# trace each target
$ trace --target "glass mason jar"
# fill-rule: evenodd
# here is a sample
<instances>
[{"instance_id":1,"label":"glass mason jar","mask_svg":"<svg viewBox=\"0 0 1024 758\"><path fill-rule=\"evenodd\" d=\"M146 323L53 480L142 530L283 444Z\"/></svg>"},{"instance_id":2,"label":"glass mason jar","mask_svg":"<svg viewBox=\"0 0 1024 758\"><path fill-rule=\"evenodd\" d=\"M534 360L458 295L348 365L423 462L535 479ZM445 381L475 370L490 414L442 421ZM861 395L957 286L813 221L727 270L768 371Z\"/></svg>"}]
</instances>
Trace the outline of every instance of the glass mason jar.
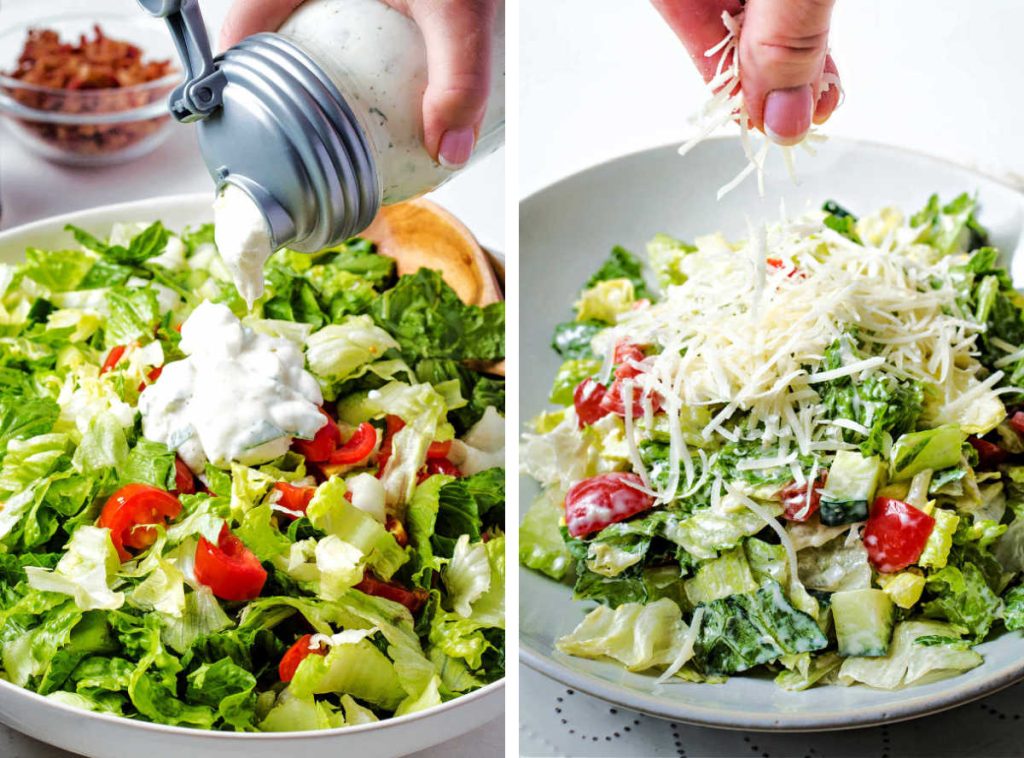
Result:
<instances>
[{"instance_id":1,"label":"glass mason jar","mask_svg":"<svg viewBox=\"0 0 1024 758\"><path fill-rule=\"evenodd\" d=\"M433 160L423 145L422 98L427 85L427 60L424 39L416 23L380 0L305 0L277 31L313 58L340 91L370 143L383 205L391 204L426 193L440 186L465 166L449 168ZM489 101L473 155L474 160L495 151L503 142L505 85L504 56L504 2L499 3L493 34Z\"/></svg>"}]
</instances>

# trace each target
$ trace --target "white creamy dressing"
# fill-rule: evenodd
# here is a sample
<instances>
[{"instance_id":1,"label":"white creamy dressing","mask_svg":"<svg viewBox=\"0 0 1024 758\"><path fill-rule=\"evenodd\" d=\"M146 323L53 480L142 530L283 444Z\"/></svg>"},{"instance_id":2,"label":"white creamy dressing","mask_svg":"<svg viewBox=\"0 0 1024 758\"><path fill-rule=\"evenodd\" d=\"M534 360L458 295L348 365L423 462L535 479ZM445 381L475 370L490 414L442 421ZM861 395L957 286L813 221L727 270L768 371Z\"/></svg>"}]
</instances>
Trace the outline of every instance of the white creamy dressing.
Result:
<instances>
[{"instance_id":1,"label":"white creamy dressing","mask_svg":"<svg viewBox=\"0 0 1024 758\"><path fill-rule=\"evenodd\" d=\"M325 422L319 408L323 398L317 381L304 368L304 357L300 347L288 340L261 334L243 325L226 306L207 302L200 304L182 325L180 348L189 357L165 365L159 381L148 386L141 394L138 407L142 415L144 437L173 448L193 471L201 473L207 460L222 468L234 461L248 466L266 462L287 453L293 437L312 438Z\"/></svg>"},{"instance_id":2,"label":"white creamy dressing","mask_svg":"<svg viewBox=\"0 0 1024 758\"><path fill-rule=\"evenodd\" d=\"M249 195L234 185L227 184L214 201L215 239L220 255L230 273L238 291L250 309L264 291L263 267L273 252L270 229L263 214Z\"/></svg>"}]
</instances>

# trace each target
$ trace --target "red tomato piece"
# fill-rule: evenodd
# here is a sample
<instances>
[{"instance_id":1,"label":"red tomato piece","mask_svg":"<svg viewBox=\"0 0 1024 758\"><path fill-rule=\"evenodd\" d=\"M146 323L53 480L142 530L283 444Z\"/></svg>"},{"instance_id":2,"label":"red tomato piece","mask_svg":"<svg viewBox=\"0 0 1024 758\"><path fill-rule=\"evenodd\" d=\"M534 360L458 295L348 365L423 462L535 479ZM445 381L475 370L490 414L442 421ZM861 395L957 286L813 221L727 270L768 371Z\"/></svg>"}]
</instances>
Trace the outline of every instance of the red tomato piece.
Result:
<instances>
[{"instance_id":1,"label":"red tomato piece","mask_svg":"<svg viewBox=\"0 0 1024 758\"><path fill-rule=\"evenodd\" d=\"M377 477L380 478L392 453L392 437L405 426L405 422L399 417L394 415L388 415L385 420L386 424L386 429L382 439L377 458L377 462L378 468Z\"/></svg>"},{"instance_id":2,"label":"red tomato piece","mask_svg":"<svg viewBox=\"0 0 1024 758\"><path fill-rule=\"evenodd\" d=\"M286 651L281 660L278 668L280 680L287 683L292 680L299 665L306 658L311 655L325 656L329 649L322 645L310 648L313 634L306 634L301 637Z\"/></svg>"},{"instance_id":3,"label":"red tomato piece","mask_svg":"<svg viewBox=\"0 0 1024 758\"><path fill-rule=\"evenodd\" d=\"M772 268L779 269L783 267L783 261L779 258L775 258L771 257L766 259L766 263L768 267Z\"/></svg>"},{"instance_id":4,"label":"red tomato piece","mask_svg":"<svg viewBox=\"0 0 1024 758\"><path fill-rule=\"evenodd\" d=\"M356 589L366 594L384 598L402 604L414 614L420 611L426 603L429 593L425 590L419 588L411 590L395 582L386 582L379 579L367 572L361 582L355 585Z\"/></svg>"},{"instance_id":5,"label":"red tomato piece","mask_svg":"<svg viewBox=\"0 0 1024 758\"><path fill-rule=\"evenodd\" d=\"M463 477L463 473L457 466L446 459L429 459L419 475L418 482L421 482L436 474L442 474L459 478Z\"/></svg>"},{"instance_id":6,"label":"red tomato piece","mask_svg":"<svg viewBox=\"0 0 1024 758\"><path fill-rule=\"evenodd\" d=\"M1008 419L1008 422L1013 429L1019 434L1024 435L1024 411L1016 411L1013 416Z\"/></svg>"},{"instance_id":7,"label":"red tomato piece","mask_svg":"<svg viewBox=\"0 0 1024 758\"><path fill-rule=\"evenodd\" d=\"M648 510L654 505L654 498L635 487L642 486L642 480L635 473L611 472L598 475L578 482L570 488L565 497L565 516L569 534L574 537L581 537L601 530L609 525L626 519L641 512Z\"/></svg>"},{"instance_id":8,"label":"red tomato piece","mask_svg":"<svg viewBox=\"0 0 1024 758\"><path fill-rule=\"evenodd\" d=\"M121 560L126 561L132 557L126 547L138 550L144 549L154 542L156 535L154 529L139 525L163 523L176 517L181 512L181 505L175 496L164 490L146 484L129 484L117 491L106 501L96 525L110 530L112 542Z\"/></svg>"},{"instance_id":9,"label":"red tomato piece","mask_svg":"<svg viewBox=\"0 0 1024 758\"><path fill-rule=\"evenodd\" d=\"M305 513L316 491L316 487L298 487L286 482L276 482L273 487L279 494L277 504L289 510Z\"/></svg>"},{"instance_id":10,"label":"red tomato piece","mask_svg":"<svg viewBox=\"0 0 1024 758\"><path fill-rule=\"evenodd\" d=\"M935 523L933 518L912 505L895 499L879 497L874 503L863 533L863 540L870 562L879 572L892 573L905 568L918 560Z\"/></svg>"},{"instance_id":11,"label":"red tomato piece","mask_svg":"<svg viewBox=\"0 0 1024 758\"><path fill-rule=\"evenodd\" d=\"M311 462L326 462L337 447L340 442L340 433L336 423L327 412L320 409L326 420L325 425L317 432L312 440L295 439L292 444L293 448Z\"/></svg>"},{"instance_id":12,"label":"red tomato piece","mask_svg":"<svg viewBox=\"0 0 1024 758\"><path fill-rule=\"evenodd\" d=\"M196 552L194 569L196 578L199 582L209 587L215 596L221 599L231 601L247 601L258 597L267 579L267 573L256 557L237 536L233 535L225 523L220 533L217 545L213 545L203 537L200 537Z\"/></svg>"},{"instance_id":13,"label":"red tomato piece","mask_svg":"<svg viewBox=\"0 0 1024 758\"><path fill-rule=\"evenodd\" d=\"M624 397L624 388L622 378L617 376L601 401L601 408L608 412L614 413L622 417L626 417L626 407ZM634 383L632 390L632 415L634 419L642 417L644 413L643 388ZM657 414L661 409L662 400L659 394L651 393L649 397L653 412Z\"/></svg>"},{"instance_id":14,"label":"red tomato piece","mask_svg":"<svg viewBox=\"0 0 1024 758\"><path fill-rule=\"evenodd\" d=\"M188 467L180 458L175 457L175 492L179 494L193 494L196 492L195 481L193 473Z\"/></svg>"},{"instance_id":15,"label":"red tomato piece","mask_svg":"<svg viewBox=\"0 0 1024 758\"><path fill-rule=\"evenodd\" d=\"M451 439L443 442L436 441L431 443L426 454L428 459L446 459L450 452L452 445Z\"/></svg>"},{"instance_id":16,"label":"red tomato piece","mask_svg":"<svg viewBox=\"0 0 1024 758\"><path fill-rule=\"evenodd\" d=\"M368 422L363 422L346 442L330 455L329 463L333 465L353 465L363 463L372 455L377 444L377 429Z\"/></svg>"},{"instance_id":17,"label":"red tomato piece","mask_svg":"<svg viewBox=\"0 0 1024 758\"><path fill-rule=\"evenodd\" d=\"M163 366L154 366L147 374L147 378L152 382L157 381L162 374Z\"/></svg>"},{"instance_id":18,"label":"red tomato piece","mask_svg":"<svg viewBox=\"0 0 1024 758\"><path fill-rule=\"evenodd\" d=\"M997 445L976 436L972 436L968 437L968 441L977 452L979 457L979 465L987 467L996 465L1004 461L1008 456L1008 452Z\"/></svg>"},{"instance_id":19,"label":"red tomato piece","mask_svg":"<svg viewBox=\"0 0 1024 758\"><path fill-rule=\"evenodd\" d=\"M778 493L784 507L783 517L791 521L805 522L820 509L820 489L825 486L827 478L827 472L823 472L813 483L809 502L807 493L808 483L798 485L795 481L790 483Z\"/></svg>"},{"instance_id":20,"label":"red tomato piece","mask_svg":"<svg viewBox=\"0 0 1024 758\"><path fill-rule=\"evenodd\" d=\"M602 406L602 402L606 395L607 389L601 384L588 377L575 388L573 397L579 428L583 428L594 423L607 415L610 411Z\"/></svg>"},{"instance_id":21,"label":"red tomato piece","mask_svg":"<svg viewBox=\"0 0 1024 758\"><path fill-rule=\"evenodd\" d=\"M120 362L127 348L125 345L118 345L111 348L104 361L101 368L100 373L103 374L114 369L116 365Z\"/></svg>"},{"instance_id":22,"label":"red tomato piece","mask_svg":"<svg viewBox=\"0 0 1024 758\"><path fill-rule=\"evenodd\" d=\"M640 346L627 342L619 342L614 349L614 353L613 360L617 367L615 372L616 378L628 378L633 377L641 373L640 369L632 365L633 362L641 362L647 357L644 351Z\"/></svg>"}]
</instances>

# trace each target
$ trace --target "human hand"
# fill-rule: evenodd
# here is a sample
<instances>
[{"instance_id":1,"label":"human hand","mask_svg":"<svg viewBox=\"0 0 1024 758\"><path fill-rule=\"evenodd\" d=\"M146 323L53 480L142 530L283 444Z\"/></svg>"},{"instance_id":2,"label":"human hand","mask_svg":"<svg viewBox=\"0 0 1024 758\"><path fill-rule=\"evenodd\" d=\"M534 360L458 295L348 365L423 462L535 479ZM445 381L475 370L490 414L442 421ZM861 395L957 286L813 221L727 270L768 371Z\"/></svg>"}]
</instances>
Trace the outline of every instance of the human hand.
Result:
<instances>
[{"instance_id":1,"label":"human hand","mask_svg":"<svg viewBox=\"0 0 1024 758\"><path fill-rule=\"evenodd\" d=\"M428 63L428 84L423 101L424 146L432 157L446 167L457 168L468 162L474 148L479 128L484 116L489 92L492 32L499 4L498 0L383 0L389 5L415 21L425 38ZM220 43L223 50L255 32L276 30L303 0L235 0L221 29Z\"/></svg>"},{"instance_id":2,"label":"human hand","mask_svg":"<svg viewBox=\"0 0 1024 758\"><path fill-rule=\"evenodd\" d=\"M713 77L718 57L705 57L704 52L718 43L726 35L721 19L724 10L733 15L745 11L739 42L741 85L750 123L779 144L792 145L804 138L812 123L820 124L827 120L839 103L840 91L837 85L821 91L822 75L827 72L837 74L835 63L828 54L829 25L835 0L748 0L745 4L737 0L652 0L653 4L683 43L707 82Z\"/></svg>"}]
</instances>

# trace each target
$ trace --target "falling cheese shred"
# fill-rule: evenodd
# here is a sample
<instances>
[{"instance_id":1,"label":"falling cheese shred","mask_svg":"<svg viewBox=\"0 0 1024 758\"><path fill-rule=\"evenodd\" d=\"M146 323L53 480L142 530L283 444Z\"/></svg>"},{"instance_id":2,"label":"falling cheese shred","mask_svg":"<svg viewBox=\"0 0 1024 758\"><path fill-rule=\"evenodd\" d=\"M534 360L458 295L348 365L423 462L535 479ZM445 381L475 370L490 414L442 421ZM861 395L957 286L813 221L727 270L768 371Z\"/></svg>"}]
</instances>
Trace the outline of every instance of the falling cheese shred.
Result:
<instances>
[{"instance_id":1,"label":"falling cheese shred","mask_svg":"<svg viewBox=\"0 0 1024 758\"><path fill-rule=\"evenodd\" d=\"M751 175L756 175L759 195L764 196L765 165L772 142L765 135L753 135L748 126L749 117L741 86L739 44L744 12L733 15L726 11L721 15L726 34L721 40L703 53L707 58L718 56L715 74L706 84L713 94L695 117L697 134L679 148L679 154L684 155L716 131L734 122L739 123L741 142L748 163L737 175L718 190L717 196L719 200L741 184ZM813 145L827 139L812 128L796 146L779 146L790 178L796 180L794 150L798 146L810 155L816 154ZM818 96L832 87L840 88L838 75L824 71L817 85Z\"/></svg>"}]
</instances>

